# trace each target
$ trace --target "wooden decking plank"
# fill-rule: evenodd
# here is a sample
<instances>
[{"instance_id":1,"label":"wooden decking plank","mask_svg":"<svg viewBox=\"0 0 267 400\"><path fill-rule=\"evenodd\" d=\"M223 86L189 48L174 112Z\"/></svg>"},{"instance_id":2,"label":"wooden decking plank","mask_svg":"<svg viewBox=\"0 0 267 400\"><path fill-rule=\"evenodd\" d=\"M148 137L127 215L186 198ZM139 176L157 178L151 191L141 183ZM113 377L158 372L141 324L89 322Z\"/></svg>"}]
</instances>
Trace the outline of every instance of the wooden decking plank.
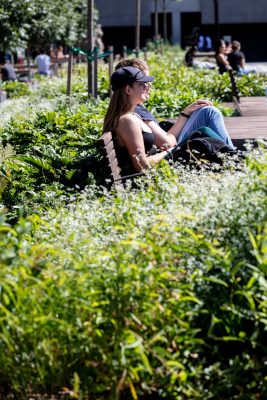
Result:
<instances>
[{"instance_id":1,"label":"wooden decking plank","mask_svg":"<svg viewBox=\"0 0 267 400\"><path fill-rule=\"evenodd\" d=\"M265 102L266 104L266 97L264 96L245 96L240 98L240 102L245 103L245 102L247 103L262 102L260 103Z\"/></svg>"},{"instance_id":2,"label":"wooden decking plank","mask_svg":"<svg viewBox=\"0 0 267 400\"><path fill-rule=\"evenodd\" d=\"M232 130L234 131L229 132L231 139L236 139L251 140L263 138L261 139L267 139L266 132L262 131L261 133L260 131L254 132L247 130L249 131L236 131Z\"/></svg>"},{"instance_id":3,"label":"wooden decking plank","mask_svg":"<svg viewBox=\"0 0 267 400\"><path fill-rule=\"evenodd\" d=\"M241 97L238 106L242 116L238 117L225 117L224 119L226 127L231 137L231 138L248 139L267 138L267 102L265 96L253 96L249 97Z\"/></svg>"},{"instance_id":4,"label":"wooden decking plank","mask_svg":"<svg viewBox=\"0 0 267 400\"><path fill-rule=\"evenodd\" d=\"M258 125L265 126L267 127L267 114L266 116L261 115L261 116L242 117L224 117L225 124L226 123L228 123L240 125L244 125L248 124L253 126L254 124Z\"/></svg>"},{"instance_id":5,"label":"wooden decking plank","mask_svg":"<svg viewBox=\"0 0 267 400\"><path fill-rule=\"evenodd\" d=\"M224 117L225 124L231 138L234 139L241 139L245 140L248 139L267 138L267 116L262 115L258 116L252 115L254 116L230 117Z\"/></svg>"},{"instance_id":6,"label":"wooden decking plank","mask_svg":"<svg viewBox=\"0 0 267 400\"><path fill-rule=\"evenodd\" d=\"M251 96L253 97L242 97L240 98L240 102L238 105L241 112L242 116L247 117L259 116L263 115L267 115L267 105L266 98L263 96L255 96L257 97Z\"/></svg>"}]
</instances>

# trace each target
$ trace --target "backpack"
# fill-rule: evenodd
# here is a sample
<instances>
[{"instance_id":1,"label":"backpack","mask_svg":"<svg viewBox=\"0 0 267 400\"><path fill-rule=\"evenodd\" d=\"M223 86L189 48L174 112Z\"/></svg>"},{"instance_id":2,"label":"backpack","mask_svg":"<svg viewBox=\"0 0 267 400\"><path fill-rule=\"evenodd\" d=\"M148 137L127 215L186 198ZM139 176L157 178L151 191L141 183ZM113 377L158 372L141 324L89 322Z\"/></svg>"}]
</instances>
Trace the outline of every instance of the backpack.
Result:
<instances>
[{"instance_id":1,"label":"backpack","mask_svg":"<svg viewBox=\"0 0 267 400\"><path fill-rule=\"evenodd\" d=\"M183 163L194 163L198 164L216 162L214 163L223 164L223 160L220 156L221 153L225 153L233 155L238 153L230 147L221 140L217 138L219 136L214 133L211 137L204 129L193 132L190 136L187 141L179 145L177 145L169 151L165 159L170 160L174 162L179 161Z\"/></svg>"}]
</instances>

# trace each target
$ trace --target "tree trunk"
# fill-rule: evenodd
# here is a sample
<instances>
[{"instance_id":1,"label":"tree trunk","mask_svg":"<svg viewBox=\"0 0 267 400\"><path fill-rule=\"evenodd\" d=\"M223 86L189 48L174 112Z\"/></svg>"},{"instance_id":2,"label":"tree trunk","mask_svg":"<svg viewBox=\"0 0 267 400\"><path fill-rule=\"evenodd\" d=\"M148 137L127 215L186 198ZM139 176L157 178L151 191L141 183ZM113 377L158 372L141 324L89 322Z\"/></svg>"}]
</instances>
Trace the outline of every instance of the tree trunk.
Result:
<instances>
[{"instance_id":1,"label":"tree trunk","mask_svg":"<svg viewBox=\"0 0 267 400\"><path fill-rule=\"evenodd\" d=\"M87 13L87 50L93 57L93 46L94 48L93 39L93 25L94 21L93 20L93 16L94 0L88 0L87 3L87 8L88 6ZM94 86L95 88L94 81L94 64L93 62L88 60L88 97L90 97L90 95L94 96Z\"/></svg>"},{"instance_id":2,"label":"tree trunk","mask_svg":"<svg viewBox=\"0 0 267 400\"><path fill-rule=\"evenodd\" d=\"M214 4L214 18L216 34L216 39L219 39L220 38L219 21L219 15L218 0L213 0Z\"/></svg>"},{"instance_id":3,"label":"tree trunk","mask_svg":"<svg viewBox=\"0 0 267 400\"><path fill-rule=\"evenodd\" d=\"M167 21L166 4L166 0L163 0L163 27L164 33L163 31L164 39L165 44L167 41Z\"/></svg>"},{"instance_id":4,"label":"tree trunk","mask_svg":"<svg viewBox=\"0 0 267 400\"><path fill-rule=\"evenodd\" d=\"M155 40L157 40L159 35L158 26L158 0L154 0L154 26L155 30L154 32Z\"/></svg>"},{"instance_id":5,"label":"tree trunk","mask_svg":"<svg viewBox=\"0 0 267 400\"><path fill-rule=\"evenodd\" d=\"M139 51L140 47L140 23L141 5L141 0L136 0L136 24L135 41L135 47L136 51Z\"/></svg>"}]
</instances>

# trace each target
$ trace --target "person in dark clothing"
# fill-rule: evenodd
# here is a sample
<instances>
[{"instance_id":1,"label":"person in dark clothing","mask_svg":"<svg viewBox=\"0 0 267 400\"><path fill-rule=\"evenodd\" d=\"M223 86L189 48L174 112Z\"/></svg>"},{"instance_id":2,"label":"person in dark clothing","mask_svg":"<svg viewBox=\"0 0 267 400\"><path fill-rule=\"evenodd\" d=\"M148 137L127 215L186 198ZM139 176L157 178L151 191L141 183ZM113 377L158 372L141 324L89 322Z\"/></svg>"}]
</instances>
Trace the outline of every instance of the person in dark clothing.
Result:
<instances>
[{"instance_id":1,"label":"person in dark clothing","mask_svg":"<svg viewBox=\"0 0 267 400\"><path fill-rule=\"evenodd\" d=\"M226 46L224 40L221 39L216 43L215 48L215 57L217 65L219 68L219 73L222 74L232 69L232 68L228 60L228 58L226 54Z\"/></svg>"},{"instance_id":2,"label":"person in dark clothing","mask_svg":"<svg viewBox=\"0 0 267 400\"><path fill-rule=\"evenodd\" d=\"M0 66L1 68L1 77L2 81L15 81L17 78L15 71L13 67L10 63L6 61L5 63Z\"/></svg>"},{"instance_id":3,"label":"person in dark clothing","mask_svg":"<svg viewBox=\"0 0 267 400\"><path fill-rule=\"evenodd\" d=\"M166 132L147 116L145 121L137 112L137 106L148 100L151 88L151 82L155 79L139 69L131 66L125 66L115 70L111 77L111 85L113 93L110 102L104 121L103 132L112 131L117 153L120 153L120 165L123 170L123 174L142 171L158 163L168 155L171 148L183 143L187 140L191 133L201 126L208 126L216 132L217 127L219 136L226 144L228 143L233 146L223 123L223 119L219 111L208 100L199 100L189 105L182 111L172 127Z\"/></svg>"},{"instance_id":4,"label":"person in dark clothing","mask_svg":"<svg viewBox=\"0 0 267 400\"><path fill-rule=\"evenodd\" d=\"M245 56L243 52L241 50L241 46L240 42L236 41L232 41L232 52L228 55L228 59L230 66L231 64L232 69L238 73L238 75L242 75L255 72L255 70L245 68Z\"/></svg>"},{"instance_id":5,"label":"person in dark clothing","mask_svg":"<svg viewBox=\"0 0 267 400\"><path fill-rule=\"evenodd\" d=\"M244 69L245 67L245 58L244 53L240 51L241 47L241 46L240 42L236 41L233 41L232 44L232 51L228 56L228 60L231 66L234 71L239 71L240 68Z\"/></svg>"},{"instance_id":6,"label":"person in dark clothing","mask_svg":"<svg viewBox=\"0 0 267 400\"><path fill-rule=\"evenodd\" d=\"M230 138L225 126L223 118L219 110L209 102L205 105L201 107L199 106L200 102L192 114L192 117L187 120L177 138L177 143L180 144L189 137L192 132L202 126L205 126L210 128L219 135L221 139L228 145L233 146ZM166 134L153 114L145 107L143 103L139 103L135 109L135 113L138 114L145 123L154 133L158 133L159 135ZM149 75L149 65L143 60L135 58L131 59L124 59L117 64L115 68L116 70L120 68L129 66L137 68L147 75ZM170 127L166 126L165 129L170 132ZM178 122L179 116L177 120Z\"/></svg>"},{"instance_id":7,"label":"person in dark clothing","mask_svg":"<svg viewBox=\"0 0 267 400\"><path fill-rule=\"evenodd\" d=\"M145 74L140 70L134 67L123 67L116 70L111 77L111 85L113 92L104 122L103 132L112 131L114 136L114 140L123 170L129 172L138 172L149 167L151 164L155 164L161 161L167 154L167 148L175 146L176 142L174 134L157 133L152 131L135 112L135 107L148 99L151 83L155 78ZM155 151L158 147L159 152Z\"/></svg>"},{"instance_id":8,"label":"person in dark clothing","mask_svg":"<svg viewBox=\"0 0 267 400\"><path fill-rule=\"evenodd\" d=\"M191 46L187 52L186 51L185 58L185 62L188 67L193 67L194 62L194 58L195 54L196 53L198 49L197 50L197 46L192 46L192 48Z\"/></svg>"}]
</instances>

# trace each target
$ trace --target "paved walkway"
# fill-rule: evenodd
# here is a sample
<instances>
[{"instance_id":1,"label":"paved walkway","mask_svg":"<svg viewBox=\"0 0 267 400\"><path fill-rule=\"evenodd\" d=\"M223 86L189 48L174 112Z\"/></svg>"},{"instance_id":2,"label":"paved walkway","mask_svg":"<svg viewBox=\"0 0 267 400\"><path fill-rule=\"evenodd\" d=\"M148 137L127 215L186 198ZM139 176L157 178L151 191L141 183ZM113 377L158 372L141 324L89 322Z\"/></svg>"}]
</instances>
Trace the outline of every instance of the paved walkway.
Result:
<instances>
[{"instance_id":1,"label":"paved walkway","mask_svg":"<svg viewBox=\"0 0 267 400\"><path fill-rule=\"evenodd\" d=\"M248 68L252 68L256 70L257 72L267 74L267 62L246 62L246 67Z\"/></svg>"}]
</instances>

